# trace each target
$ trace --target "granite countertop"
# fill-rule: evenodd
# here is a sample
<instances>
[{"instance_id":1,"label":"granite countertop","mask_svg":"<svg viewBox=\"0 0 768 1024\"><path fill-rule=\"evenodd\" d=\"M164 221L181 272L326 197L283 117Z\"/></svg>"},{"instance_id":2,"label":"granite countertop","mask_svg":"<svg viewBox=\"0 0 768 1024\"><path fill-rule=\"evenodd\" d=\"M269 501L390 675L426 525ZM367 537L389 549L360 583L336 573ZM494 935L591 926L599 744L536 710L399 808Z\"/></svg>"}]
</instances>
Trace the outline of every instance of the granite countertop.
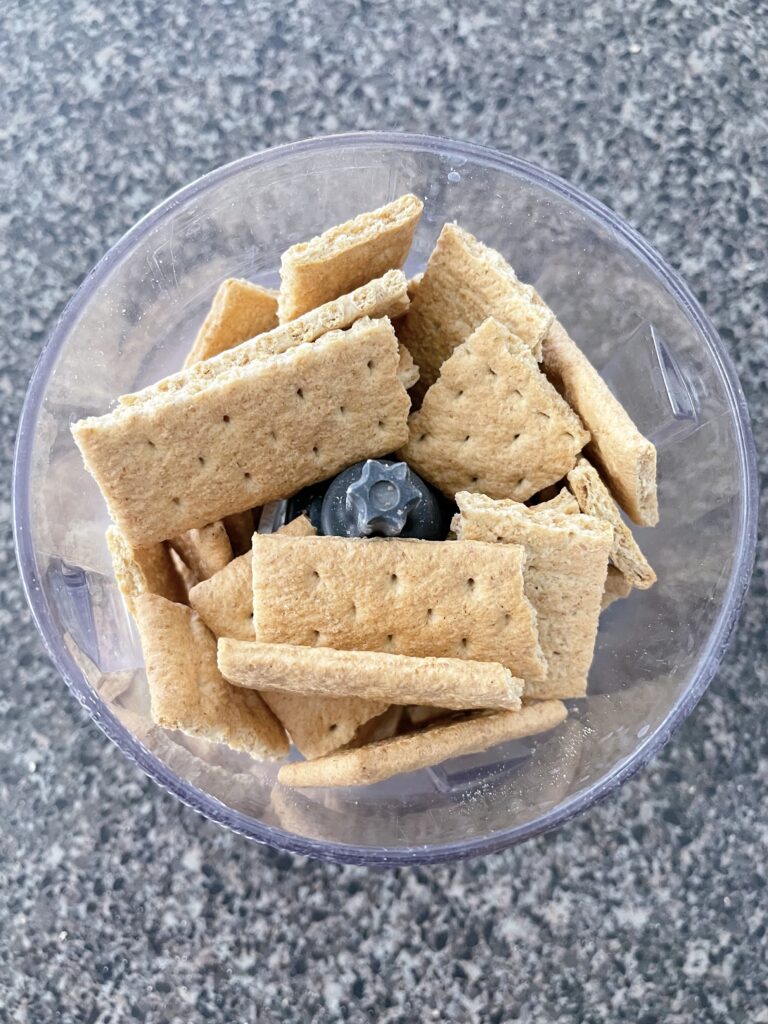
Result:
<instances>
[{"instance_id":1,"label":"granite countertop","mask_svg":"<svg viewBox=\"0 0 768 1024\"><path fill-rule=\"evenodd\" d=\"M550 835L484 860L390 872L333 866L254 846L183 808L123 759L70 696L46 658L21 593L12 548L9 505L13 440L24 391L41 346L68 297L104 251L152 205L206 170L268 145L339 130L392 127L471 139L528 158L580 185L628 219L679 269L705 305L737 364L751 409L759 449L768 439L765 241L768 224L768 163L765 12L748 0L715 5L667 0L486 2L473 14L465 3L346 0L334 5L124 0L119 4L9 0L0 13L0 374L3 471L0 498L0 680L0 1020L21 1024L212 1020L226 1024L281 1021L634 1022L768 1021L765 787L768 783L765 549L762 545L746 610L724 663L702 703L662 754L614 797Z\"/></svg>"}]
</instances>

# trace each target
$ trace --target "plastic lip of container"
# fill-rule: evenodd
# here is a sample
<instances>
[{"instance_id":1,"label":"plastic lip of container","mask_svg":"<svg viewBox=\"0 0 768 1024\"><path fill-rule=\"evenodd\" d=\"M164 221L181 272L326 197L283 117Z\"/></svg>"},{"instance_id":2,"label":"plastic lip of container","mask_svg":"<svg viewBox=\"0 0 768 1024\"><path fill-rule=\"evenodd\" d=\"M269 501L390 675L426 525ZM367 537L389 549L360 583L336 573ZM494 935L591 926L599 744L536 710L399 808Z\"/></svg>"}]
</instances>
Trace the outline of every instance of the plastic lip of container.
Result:
<instances>
[{"instance_id":1,"label":"plastic lip of container","mask_svg":"<svg viewBox=\"0 0 768 1024\"><path fill-rule=\"evenodd\" d=\"M756 543L757 499L756 461L747 408L736 374L709 321L683 282L635 231L601 204L555 176L521 160L476 145L423 136L392 133L365 132L302 141L246 157L210 173L177 192L140 220L98 263L66 306L40 357L24 403L16 445L13 488L14 527L18 561L28 601L50 657L74 694L106 735L153 780L203 815L255 841L337 862L396 865L445 861L496 851L555 828L617 788L660 750L698 702L716 671L738 617L751 574ZM609 233L645 267L656 283L668 291L699 337L722 389L735 436L733 456L740 491L733 526L733 559L717 613L685 686L657 723L638 739L632 750L595 781L527 821L483 835L447 842L387 846L328 841L300 835L265 823L235 809L178 776L127 729L92 688L66 645L42 583L32 528L31 462L39 414L49 381L73 327L114 268L129 257L133 249L177 211L237 176L274 163L285 165L308 154L346 153L359 150L378 153L384 162L391 153L416 153L467 172L474 168L517 178L517 185L548 193ZM460 176L453 169L446 180L454 181Z\"/></svg>"}]
</instances>

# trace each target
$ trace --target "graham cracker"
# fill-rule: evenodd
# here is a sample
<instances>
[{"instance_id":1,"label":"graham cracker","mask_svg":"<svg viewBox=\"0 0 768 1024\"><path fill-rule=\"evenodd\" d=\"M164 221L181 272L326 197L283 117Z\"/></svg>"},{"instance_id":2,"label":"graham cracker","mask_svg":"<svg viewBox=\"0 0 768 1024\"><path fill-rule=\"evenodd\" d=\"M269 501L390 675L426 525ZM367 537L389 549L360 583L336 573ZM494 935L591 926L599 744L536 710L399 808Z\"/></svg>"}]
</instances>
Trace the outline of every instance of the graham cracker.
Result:
<instances>
[{"instance_id":1,"label":"graham cracker","mask_svg":"<svg viewBox=\"0 0 768 1024\"><path fill-rule=\"evenodd\" d=\"M610 556L611 562L626 578L632 587L647 589L656 582L656 575L637 544L630 530L621 517L619 510L610 493L593 466L584 458L580 458L575 467L566 477L582 512L606 520L614 529L614 538Z\"/></svg>"},{"instance_id":2,"label":"graham cracker","mask_svg":"<svg viewBox=\"0 0 768 1024\"><path fill-rule=\"evenodd\" d=\"M232 561L213 576L193 587L189 593L189 602L216 637L227 637L245 641L254 639L253 612L252 555L249 551ZM301 516L280 528L278 533L291 536L313 536L316 531L306 516Z\"/></svg>"},{"instance_id":3,"label":"graham cracker","mask_svg":"<svg viewBox=\"0 0 768 1024\"><path fill-rule=\"evenodd\" d=\"M405 261L424 205L415 195L407 194L378 209L358 216L306 242L298 243L287 250L281 257L281 284L278 303L280 323L284 323L295 319L302 314L354 289L392 269L400 269Z\"/></svg>"},{"instance_id":4,"label":"graham cracker","mask_svg":"<svg viewBox=\"0 0 768 1024\"><path fill-rule=\"evenodd\" d=\"M242 279L231 278L223 281L216 292L212 305L183 364L187 367L216 355L264 332L272 330L278 325L277 306L277 291L264 288Z\"/></svg>"},{"instance_id":5,"label":"graham cracker","mask_svg":"<svg viewBox=\"0 0 768 1024\"><path fill-rule=\"evenodd\" d=\"M399 352L398 376L403 386L408 389L414 386L419 380L419 369L415 364L411 354L405 346L399 345Z\"/></svg>"},{"instance_id":6,"label":"graham cracker","mask_svg":"<svg viewBox=\"0 0 768 1024\"><path fill-rule=\"evenodd\" d=\"M632 585L624 574L613 565L609 565L601 605L603 611L612 605L615 601L623 599L629 596L633 588Z\"/></svg>"},{"instance_id":7,"label":"graham cracker","mask_svg":"<svg viewBox=\"0 0 768 1024\"><path fill-rule=\"evenodd\" d=\"M255 360L276 355L302 344L312 343L330 331L346 329L362 318L396 317L408 309L407 282L400 270L390 271L380 278L369 282L358 289L309 312L295 321L278 327L195 365L168 376L158 382L130 395L121 396L118 400L119 405L135 407L144 404L152 404L162 397L189 395L206 389L212 380L237 371Z\"/></svg>"},{"instance_id":8,"label":"graham cracker","mask_svg":"<svg viewBox=\"0 0 768 1024\"><path fill-rule=\"evenodd\" d=\"M105 416L82 420L71 428L86 465L102 490L113 518L131 543L145 545L171 537L302 489L306 485L329 478L353 462L384 456L405 442L410 401L397 376L398 346L390 321L362 319L346 331L330 331L313 344L298 346L274 358L257 360L214 378L201 392L160 395L154 402L118 407Z\"/></svg>"},{"instance_id":9,"label":"graham cracker","mask_svg":"<svg viewBox=\"0 0 768 1024\"><path fill-rule=\"evenodd\" d=\"M574 496L567 488L563 487L558 493L551 498L529 507L530 513L553 512L559 512L567 514L575 514L581 511L579 504Z\"/></svg>"},{"instance_id":10,"label":"graham cracker","mask_svg":"<svg viewBox=\"0 0 768 1024\"><path fill-rule=\"evenodd\" d=\"M142 593L154 593L173 601L186 603L186 590L182 580L175 568L166 545L159 543L144 547L134 548L114 525L105 532L118 587L131 614L135 616L135 600Z\"/></svg>"},{"instance_id":11,"label":"graham cracker","mask_svg":"<svg viewBox=\"0 0 768 1024\"><path fill-rule=\"evenodd\" d=\"M360 726L351 741L346 746L350 748L364 746L368 744L393 737L398 733L404 714L405 710L402 706L392 704L384 712Z\"/></svg>"},{"instance_id":12,"label":"graham cracker","mask_svg":"<svg viewBox=\"0 0 768 1024\"><path fill-rule=\"evenodd\" d=\"M521 339L527 348L539 359L542 341L553 318L552 313L532 286L520 282L512 268L498 252L486 246L456 224L446 224L442 230L422 278L411 291L412 304L407 314L398 325L398 337L409 349L420 368L422 393L436 381L441 366L457 346L463 342L489 317L493 317Z\"/></svg>"},{"instance_id":13,"label":"graham cracker","mask_svg":"<svg viewBox=\"0 0 768 1024\"><path fill-rule=\"evenodd\" d=\"M502 663L517 676L543 679L546 667L538 645L534 612L523 591L523 549L399 539L352 539L332 536L300 538L259 534L253 537L254 637L263 643L285 643L356 651L378 651L422 657L455 658Z\"/></svg>"},{"instance_id":14,"label":"graham cracker","mask_svg":"<svg viewBox=\"0 0 768 1024\"><path fill-rule=\"evenodd\" d=\"M523 680L514 678L509 670L498 664L447 658L423 658L372 651L336 650L329 648L240 641L224 638L218 643L218 665L223 676L234 685L260 690L342 697L358 697L398 704L427 704L459 710L489 708L520 710Z\"/></svg>"},{"instance_id":15,"label":"graham cracker","mask_svg":"<svg viewBox=\"0 0 768 1024\"><path fill-rule=\"evenodd\" d=\"M656 478L656 448L639 431L623 407L613 395L605 382L559 322L554 320L543 343L543 366L547 375L582 420L592 437L586 452L606 479L612 494L634 523L644 526L655 526L659 520Z\"/></svg>"},{"instance_id":16,"label":"graham cracker","mask_svg":"<svg viewBox=\"0 0 768 1024\"><path fill-rule=\"evenodd\" d=\"M224 517L223 523L231 544L233 555L238 556L248 552L251 546L251 540L254 529L254 517L252 508L245 511Z\"/></svg>"},{"instance_id":17,"label":"graham cracker","mask_svg":"<svg viewBox=\"0 0 768 1024\"><path fill-rule=\"evenodd\" d=\"M284 726L297 750L308 759L319 757L352 742L362 726L383 714L387 708L386 702L376 701L361 698L313 696L277 691L265 691L260 695Z\"/></svg>"},{"instance_id":18,"label":"graham cracker","mask_svg":"<svg viewBox=\"0 0 768 1024\"><path fill-rule=\"evenodd\" d=\"M435 724L428 728L371 744L358 749L339 751L313 761L297 762L281 766L277 780L283 785L297 787L365 785L383 781L394 776L432 766L454 757L480 752L502 743L550 730L563 722L567 716L567 708L559 701L543 701L524 707L519 711L504 711L469 716L461 720Z\"/></svg>"},{"instance_id":19,"label":"graham cracker","mask_svg":"<svg viewBox=\"0 0 768 1024\"><path fill-rule=\"evenodd\" d=\"M159 726L228 745L260 759L273 759L288 753L288 743L283 729L258 694L232 686L223 679L216 667L216 640L192 609L146 592L136 598L136 617L143 650L150 694L152 719Z\"/></svg>"},{"instance_id":20,"label":"graham cracker","mask_svg":"<svg viewBox=\"0 0 768 1024\"><path fill-rule=\"evenodd\" d=\"M207 580L232 561L233 551L224 523L219 521L199 528L191 529L170 539L169 543L199 581Z\"/></svg>"},{"instance_id":21,"label":"graham cracker","mask_svg":"<svg viewBox=\"0 0 768 1024\"><path fill-rule=\"evenodd\" d=\"M421 408L409 418L409 443L398 453L414 470L450 497L460 490L478 491L491 496L525 501L542 488L562 478L572 467L589 436L576 416L543 375L529 349L496 320L486 319L467 340L458 346L443 365L438 381L428 390Z\"/></svg>"},{"instance_id":22,"label":"graham cracker","mask_svg":"<svg viewBox=\"0 0 768 1024\"><path fill-rule=\"evenodd\" d=\"M584 696L593 655L613 533L609 523L591 516L554 512L536 513L513 501L495 501L483 495L463 492L455 496L461 514L454 518L454 527L462 544L470 541L499 542L525 546L528 560L525 570L525 593L536 610L540 642L547 664L547 675L543 681L532 679L521 672L526 681L526 697L542 698Z\"/></svg>"}]
</instances>

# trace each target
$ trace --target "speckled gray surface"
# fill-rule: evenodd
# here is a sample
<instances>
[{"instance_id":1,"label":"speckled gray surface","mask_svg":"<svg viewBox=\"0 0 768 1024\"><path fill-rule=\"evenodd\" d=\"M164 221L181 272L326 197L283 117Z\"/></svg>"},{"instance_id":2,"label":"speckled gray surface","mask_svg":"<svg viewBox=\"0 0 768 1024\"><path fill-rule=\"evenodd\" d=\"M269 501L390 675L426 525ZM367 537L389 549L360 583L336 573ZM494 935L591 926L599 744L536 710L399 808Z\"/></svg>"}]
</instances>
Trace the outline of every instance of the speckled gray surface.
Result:
<instances>
[{"instance_id":1,"label":"speckled gray surface","mask_svg":"<svg viewBox=\"0 0 768 1024\"><path fill-rule=\"evenodd\" d=\"M112 4L9 1L0 11L0 414L2 457L0 580L0 802L0 1020L27 1022L335 1021L608 1022L768 1021L765 788L768 783L765 550L762 546L746 612L724 664L701 705L660 757L613 798L552 835L485 860L391 873L330 866L247 844L179 806L125 761L68 695L43 652L20 592L9 533L9 467L22 395L41 345L67 298L100 255L149 207L202 172L264 146L341 129L394 127L473 139L536 161L588 190L627 218L681 271L705 305L737 363L752 410L758 448L768 439L765 243L768 226L765 50L768 40L767 8L750 0L713 5L664 1L483 3L480 14L454 3L351 2L278 4L128 0Z\"/></svg>"}]
</instances>

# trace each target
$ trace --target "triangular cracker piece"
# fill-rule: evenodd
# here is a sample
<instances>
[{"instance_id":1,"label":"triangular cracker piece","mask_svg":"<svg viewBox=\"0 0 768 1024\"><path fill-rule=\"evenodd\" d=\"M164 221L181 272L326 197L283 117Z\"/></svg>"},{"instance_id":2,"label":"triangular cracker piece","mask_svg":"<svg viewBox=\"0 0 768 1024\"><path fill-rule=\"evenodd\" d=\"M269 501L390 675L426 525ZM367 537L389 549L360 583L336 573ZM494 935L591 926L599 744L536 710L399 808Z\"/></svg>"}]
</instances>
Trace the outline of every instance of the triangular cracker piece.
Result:
<instances>
[{"instance_id":1,"label":"triangular cracker piece","mask_svg":"<svg viewBox=\"0 0 768 1024\"><path fill-rule=\"evenodd\" d=\"M412 303L407 315L397 324L398 337L409 349L420 368L422 394L437 378L441 366L455 348L467 338L488 316L493 317L518 336L536 357L540 357L540 345L554 316L532 286L520 282L512 268L498 252L486 246L456 224L446 224L442 230L423 276L414 287L409 286Z\"/></svg>"},{"instance_id":2,"label":"triangular cracker piece","mask_svg":"<svg viewBox=\"0 0 768 1024\"><path fill-rule=\"evenodd\" d=\"M206 580L220 571L232 561L233 555L231 543L223 522L219 521L200 528L191 529L171 539L169 543L193 574L198 581Z\"/></svg>"},{"instance_id":3,"label":"triangular cracker piece","mask_svg":"<svg viewBox=\"0 0 768 1024\"><path fill-rule=\"evenodd\" d=\"M538 514L512 501L495 501L483 495L462 492L455 497L461 514L454 518L454 527L461 541L498 541L524 546L526 550L525 592L536 610L540 641L549 668L544 682L526 678L526 696L538 698L585 696L595 642L613 532L608 523L590 516L551 512Z\"/></svg>"},{"instance_id":4,"label":"triangular cracker piece","mask_svg":"<svg viewBox=\"0 0 768 1024\"><path fill-rule=\"evenodd\" d=\"M387 707L386 702L350 697L321 697L274 691L264 692L261 696L286 729L297 750L307 759L320 757L351 742L363 725L383 714Z\"/></svg>"},{"instance_id":5,"label":"triangular cracker piece","mask_svg":"<svg viewBox=\"0 0 768 1024\"><path fill-rule=\"evenodd\" d=\"M419 657L441 657L500 662L519 677L544 678L546 667L539 648L533 611L523 592L523 550L514 548L398 539L352 539L337 537L296 538L256 534L253 539L254 626L257 641L331 647L341 650L382 651Z\"/></svg>"},{"instance_id":6,"label":"triangular cracker piece","mask_svg":"<svg viewBox=\"0 0 768 1024\"><path fill-rule=\"evenodd\" d=\"M565 720L568 711L560 701L543 701L525 707L519 711L504 711L470 716L458 721L452 721L352 750L339 751L314 761L296 762L282 766L278 774L278 781L284 785L297 787L365 785L383 781L396 775L428 767L454 757L480 752L496 745L550 730Z\"/></svg>"},{"instance_id":7,"label":"triangular cracker piece","mask_svg":"<svg viewBox=\"0 0 768 1024\"><path fill-rule=\"evenodd\" d=\"M551 498L529 507L530 513L557 512L571 514L576 514L581 510L577 501L574 496L567 488L563 487L558 493Z\"/></svg>"},{"instance_id":8,"label":"triangular cracker piece","mask_svg":"<svg viewBox=\"0 0 768 1024\"><path fill-rule=\"evenodd\" d=\"M363 319L346 331L330 331L313 344L300 345L274 358L257 360L219 375L197 392L159 393L153 402L119 406L107 415L82 420L71 428L87 467L100 486L116 524L133 544L147 545L297 491L308 484L327 479L355 461L383 456L405 443L410 400L397 375L398 345L390 321Z\"/></svg>"},{"instance_id":9,"label":"triangular cracker piece","mask_svg":"<svg viewBox=\"0 0 768 1024\"><path fill-rule=\"evenodd\" d=\"M216 664L216 640L196 614L187 607L150 594L142 594L136 600L136 615L144 656L150 694L152 719L158 725L212 741L225 743L234 749L244 751L259 759L271 759L283 756L288 752L288 743L282 727L257 693L232 686L223 679Z\"/></svg>"},{"instance_id":10,"label":"triangular cracker piece","mask_svg":"<svg viewBox=\"0 0 768 1024\"><path fill-rule=\"evenodd\" d=\"M568 473L567 479L582 512L606 520L614 528L614 540L610 557L613 564L627 579L631 586L645 590L656 582L656 575L637 544L630 530L622 519L618 507L595 469L585 458L581 458L574 469Z\"/></svg>"},{"instance_id":11,"label":"triangular cracker piece","mask_svg":"<svg viewBox=\"0 0 768 1024\"><path fill-rule=\"evenodd\" d=\"M589 437L578 418L541 373L530 350L495 319L488 319L463 343L457 347L442 367L439 379L426 394L421 409L409 418L409 442L399 453L414 470L449 496L463 489L523 501L568 473Z\"/></svg>"},{"instance_id":12,"label":"triangular cracker piece","mask_svg":"<svg viewBox=\"0 0 768 1024\"><path fill-rule=\"evenodd\" d=\"M324 647L306 647L288 644L269 644L222 639L218 643L218 664L223 676L233 684L258 690L340 697L360 697L404 705L412 703L427 704L459 710L493 708L520 710L523 680L514 678L509 670L498 664L447 658L424 658L370 651L342 651Z\"/></svg>"},{"instance_id":13,"label":"triangular cracker piece","mask_svg":"<svg viewBox=\"0 0 768 1024\"><path fill-rule=\"evenodd\" d=\"M613 395L605 382L558 321L553 321L543 345L543 366L547 375L579 416L592 435L587 453L606 479L614 497L634 522L644 526L654 526L659 522L656 480L656 448L639 431L623 407Z\"/></svg>"},{"instance_id":14,"label":"triangular cracker piece","mask_svg":"<svg viewBox=\"0 0 768 1024\"><path fill-rule=\"evenodd\" d=\"M212 577L192 588L189 593L189 602L215 636L244 640L254 640L253 611L252 556L250 550L232 561ZM313 536L316 531L306 516L301 516L282 527L277 533L293 536Z\"/></svg>"},{"instance_id":15,"label":"triangular cracker piece","mask_svg":"<svg viewBox=\"0 0 768 1024\"><path fill-rule=\"evenodd\" d=\"M172 561L169 550L163 542L144 547L132 547L116 526L110 526L106 532L106 538L112 561L118 587L125 600L130 612L134 615L135 600L142 593L154 593L173 601L186 603L186 588Z\"/></svg>"},{"instance_id":16,"label":"triangular cracker piece","mask_svg":"<svg viewBox=\"0 0 768 1024\"><path fill-rule=\"evenodd\" d=\"M609 565L600 609L605 610L618 600L628 597L633 588L632 585L623 573L618 570L615 566Z\"/></svg>"},{"instance_id":17,"label":"triangular cracker piece","mask_svg":"<svg viewBox=\"0 0 768 1024\"><path fill-rule=\"evenodd\" d=\"M288 249L281 258L281 285L279 295L279 315L281 323L285 323L316 307L350 291L392 269L402 268L408 254L424 204L415 196L407 194L376 210L361 214L349 221L330 229L309 241L297 244Z\"/></svg>"},{"instance_id":18,"label":"triangular cracker piece","mask_svg":"<svg viewBox=\"0 0 768 1024\"><path fill-rule=\"evenodd\" d=\"M231 278L222 282L218 289L209 312L184 363L185 368L216 355L264 332L271 330L278 325L277 308L277 291L266 289L245 280Z\"/></svg>"}]
</instances>

